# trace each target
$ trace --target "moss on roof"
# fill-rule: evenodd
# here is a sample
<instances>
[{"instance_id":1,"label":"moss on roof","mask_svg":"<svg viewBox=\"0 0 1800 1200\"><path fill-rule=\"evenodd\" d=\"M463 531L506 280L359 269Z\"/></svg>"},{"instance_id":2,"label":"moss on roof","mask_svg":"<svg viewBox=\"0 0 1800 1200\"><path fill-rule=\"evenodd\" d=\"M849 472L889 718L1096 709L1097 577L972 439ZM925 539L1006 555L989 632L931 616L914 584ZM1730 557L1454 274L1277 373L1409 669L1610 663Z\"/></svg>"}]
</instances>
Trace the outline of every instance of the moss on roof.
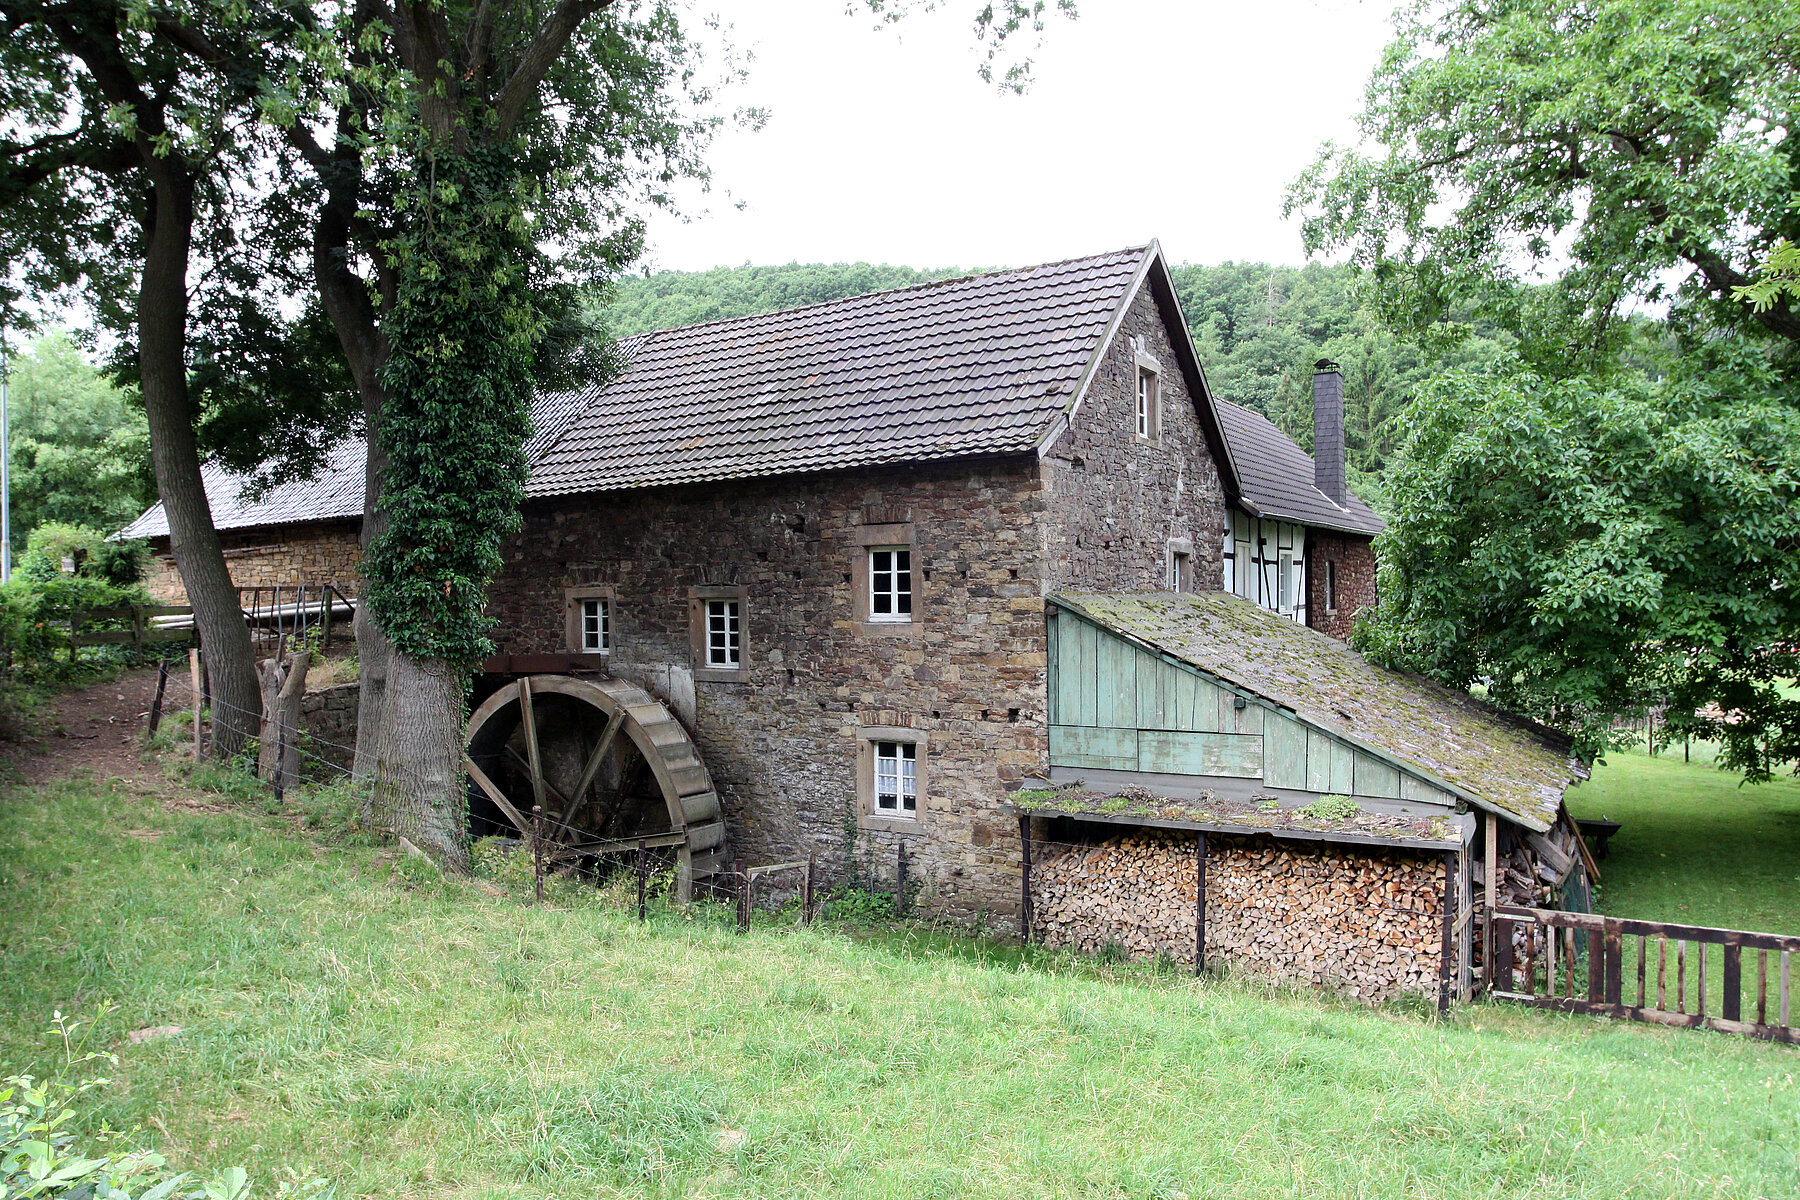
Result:
<instances>
[{"instance_id":1,"label":"moss on roof","mask_svg":"<svg viewBox=\"0 0 1800 1200\"><path fill-rule=\"evenodd\" d=\"M1569 754L1569 742L1547 729L1425 679L1376 666L1339 641L1225 592L1055 594L1052 602L1115 633L1175 657L1295 713L1302 720L1359 743L1445 783L1476 804L1512 816L1539 830L1553 824L1566 787L1587 773Z\"/></svg>"},{"instance_id":2,"label":"moss on roof","mask_svg":"<svg viewBox=\"0 0 1800 1200\"><path fill-rule=\"evenodd\" d=\"M1010 801L1016 810L1046 817L1061 816L1129 822L1150 821L1191 825L1208 831L1319 836L1319 840L1452 847L1461 845L1461 831L1454 821L1443 816L1426 818L1369 811L1344 798L1328 798L1325 804L1286 806L1276 797L1236 801L1207 793L1196 799L1167 798L1142 788L1128 788L1118 792L1096 791L1079 782L1071 786L1022 789L1011 794Z\"/></svg>"}]
</instances>

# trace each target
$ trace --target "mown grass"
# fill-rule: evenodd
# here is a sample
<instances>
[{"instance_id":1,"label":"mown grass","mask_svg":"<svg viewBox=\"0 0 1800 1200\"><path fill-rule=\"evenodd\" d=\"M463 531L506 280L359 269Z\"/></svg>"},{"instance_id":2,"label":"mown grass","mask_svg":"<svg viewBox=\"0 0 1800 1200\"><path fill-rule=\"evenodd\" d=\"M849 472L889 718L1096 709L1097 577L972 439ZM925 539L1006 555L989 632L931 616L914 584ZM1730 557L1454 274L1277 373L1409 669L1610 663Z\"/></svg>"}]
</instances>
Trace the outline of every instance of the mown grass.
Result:
<instances>
[{"instance_id":1,"label":"mown grass","mask_svg":"<svg viewBox=\"0 0 1800 1200\"><path fill-rule=\"evenodd\" d=\"M93 1040L122 1057L97 1117L136 1127L184 1165L243 1163L266 1181L284 1167L334 1177L344 1195L487 1197L659 1196L982 1197L1793 1197L1800 1175L1800 1059L1791 1048L1510 1009L1478 1008L1441 1023L1422 1013L1374 1012L1224 983L998 950L924 931L864 936L766 923L742 938L706 907L640 924L595 899L531 908L366 844L321 845L288 819L251 810L181 811L118 782L73 781L0 799L0 1057L15 1068L53 1066L61 1051L46 1029L52 1008L99 1017ZM179 1024L181 1035L131 1046L127 1030Z\"/></svg>"},{"instance_id":2,"label":"mown grass","mask_svg":"<svg viewBox=\"0 0 1800 1200\"><path fill-rule=\"evenodd\" d=\"M1639 919L1800 935L1800 781L1781 777L1764 785L1740 786L1741 776L1697 763L1682 763L1679 748L1652 758L1642 753L1612 753L1588 781L1569 793L1569 806L1576 817L1607 817L1623 823L1610 842L1608 857L1601 861L1600 908L1609 914Z\"/></svg>"}]
</instances>

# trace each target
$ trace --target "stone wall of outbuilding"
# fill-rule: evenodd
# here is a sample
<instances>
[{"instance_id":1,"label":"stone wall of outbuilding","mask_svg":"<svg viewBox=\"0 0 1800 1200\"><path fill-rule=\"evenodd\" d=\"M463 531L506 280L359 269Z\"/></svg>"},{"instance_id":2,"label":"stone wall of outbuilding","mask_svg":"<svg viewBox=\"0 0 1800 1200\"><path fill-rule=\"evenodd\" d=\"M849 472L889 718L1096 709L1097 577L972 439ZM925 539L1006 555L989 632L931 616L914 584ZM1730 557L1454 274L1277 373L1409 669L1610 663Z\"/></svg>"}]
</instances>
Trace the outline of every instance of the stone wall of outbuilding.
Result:
<instances>
[{"instance_id":1,"label":"stone wall of outbuilding","mask_svg":"<svg viewBox=\"0 0 1800 1200\"><path fill-rule=\"evenodd\" d=\"M1436 995L1441 962L1444 865L1441 854L1211 834L1207 838L1206 944L1209 964L1285 982L1317 986L1363 1001L1380 1002L1405 994ZM1112 945L1138 958L1165 955L1192 969L1196 942L1196 848L1194 834L1146 830L1082 846L1034 843L1032 879L1034 935L1047 945L1093 953Z\"/></svg>"},{"instance_id":2,"label":"stone wall of outbuilding","mask_svg":"<svg viewBox=\"0 0 1800 1200\"><path fill-rule=\"evenodd\" d=\"M234 582L240 587L294 587L303 583L311 587L330 583L350 598L359 594L361 550L358 521L334 521L221 534L225 559ZM152 542L153 557L145 580L149 591L160 604L187 604L187 595L165 537Z\"/></svg>"}]
</instances>

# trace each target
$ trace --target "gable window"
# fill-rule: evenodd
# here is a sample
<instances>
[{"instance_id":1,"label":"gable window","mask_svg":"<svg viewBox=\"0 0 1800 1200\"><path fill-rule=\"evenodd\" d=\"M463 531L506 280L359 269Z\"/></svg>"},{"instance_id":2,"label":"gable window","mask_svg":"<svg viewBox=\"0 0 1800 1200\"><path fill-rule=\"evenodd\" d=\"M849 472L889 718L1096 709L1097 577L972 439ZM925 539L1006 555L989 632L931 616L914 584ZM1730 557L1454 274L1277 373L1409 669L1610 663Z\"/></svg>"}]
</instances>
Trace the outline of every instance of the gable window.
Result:
<instances>
[{"instance_id":1,"label":"gable window","mask_svg":"<svg viewBox=\"0 0 1800 1200\"><path fill-rule=\"evenodd\" d=\"M565 647L571 651L584 654L610 654L614 648L615 591L613 585L583 585L565 588Z\"/></svg>"},{"instance_id":2,"label":"gable window","mask_svg":"<svg viewBox=\"0 0 1800 1200\"><path fill-rule=\"evenodd\" d=\"M915 816L917 811L917 746L913 742L877 741L874 745L875 785L874 790L874 810L878 815L899 816Z\"/></svg>"},{"instance_id":3,"label":"gable window","mask_svg":"<svg viewBox=\"0 0 1800 1200\"><path fill-rule=\"evenodd\" d=\"M1140 364L1137 370L1136 395L1136 435L1147 440L1154 440L1158 435L1159 416L1158 409L1158 377L1155 371Z\"/></svg>"},{"instance_id":4,"label":"gable window","mask_svg":"<svg viewBox=\"0 0 1800 1200\"><path fill-rule=\"evenodd\" d=\"M876 621L910 621L913 615L911 550L906 547L874 547L868 553L869 587L869 619Z\"/></svg>"},{"instance_id":5,"label":"gable window","mask_svg":"<svg viewBox=\"0 0 1800 1200\"><path fill-rule=\"evenodd\" d=\"M611 651L611 626L609 601L603 598L581 600L581 630L580 647L582 651L603 653Z\"/></svg>"},{"instance_id":6,"label":"gable window","mask_svg":"<svg viewBox=\"0 0 1800 1200\"><path fill-rule=\"evenodd\" d=\"M1336 566L1335 560L1327 560L1325 564L1324 583L1324 598L1326 611L1335 613L1337 609Z\"/></svg>"},{"instance_id":7,"label":"gable window","mask_svg":"<svg viewBox=\"0 0 1800 1200\"><path fill-rule=\"evenodd\" d=\"M707 667L732 669L741 666L741 601L734 599L706 600L706 663Z\"/></svg>"}]
</instances>

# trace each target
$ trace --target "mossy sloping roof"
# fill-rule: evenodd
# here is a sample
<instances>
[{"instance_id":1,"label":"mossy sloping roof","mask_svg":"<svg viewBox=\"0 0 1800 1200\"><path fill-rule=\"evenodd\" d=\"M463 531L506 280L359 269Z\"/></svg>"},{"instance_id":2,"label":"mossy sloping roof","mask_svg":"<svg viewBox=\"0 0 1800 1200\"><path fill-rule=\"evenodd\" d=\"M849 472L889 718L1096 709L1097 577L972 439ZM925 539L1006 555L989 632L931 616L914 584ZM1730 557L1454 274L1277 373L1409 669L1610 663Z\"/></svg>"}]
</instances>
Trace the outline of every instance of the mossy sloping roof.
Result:
<instances>
[{"instance_id":1,"label":"mossy sloping roof","mask_svg":"<svg viewBox=\"0 0 1800 1200\"><path fill-rule=\"evenodd\" d=\"M1381 668L1333 638L1228 593L1159 593L1055 594L1052 602L1120 635L1177 658L1292 712L1304 721L1356 743L1444 785L1474 803L1541 830L1554 823L1567 786L1587 773L1570 755L1568 741L1549 730L1423 678Z\"/></svg>"}]
</instances>

